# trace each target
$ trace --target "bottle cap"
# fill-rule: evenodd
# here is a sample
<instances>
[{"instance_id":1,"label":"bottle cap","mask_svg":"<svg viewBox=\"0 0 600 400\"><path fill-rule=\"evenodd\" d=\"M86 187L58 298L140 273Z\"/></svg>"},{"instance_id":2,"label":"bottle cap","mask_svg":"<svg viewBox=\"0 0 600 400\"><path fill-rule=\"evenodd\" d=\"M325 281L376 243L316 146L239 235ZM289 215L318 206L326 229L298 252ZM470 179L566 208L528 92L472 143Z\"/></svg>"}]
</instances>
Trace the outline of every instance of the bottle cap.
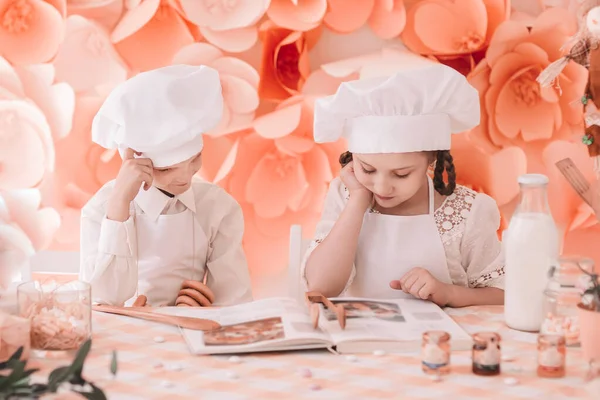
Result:
<instances>
[{"instance_id":1,"label":"bottle cap","mask_svg":"<svg viewBox=\"0 0 600 400\"><path fill-rule=\"evenodd\" d=\"M549 180L547 176L542 174L523 174L518 177L518 183L524 185L544 185L548 184Z\"/></svg>"}]
</instances>

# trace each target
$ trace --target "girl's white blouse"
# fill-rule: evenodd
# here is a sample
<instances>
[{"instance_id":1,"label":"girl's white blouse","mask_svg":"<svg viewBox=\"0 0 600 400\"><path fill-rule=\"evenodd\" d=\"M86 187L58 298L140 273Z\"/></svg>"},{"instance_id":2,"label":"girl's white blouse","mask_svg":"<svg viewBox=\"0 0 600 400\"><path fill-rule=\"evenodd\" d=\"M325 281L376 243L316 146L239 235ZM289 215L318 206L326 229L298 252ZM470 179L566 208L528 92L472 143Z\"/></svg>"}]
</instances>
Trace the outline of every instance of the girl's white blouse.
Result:
<instances>
[{"instance_id":1,"label":"girl's white blouse","mask_svg":"<svg viewBox=\"0 0 600 400\"><path fill-rule=\"evenodd\" d=\"M447 197L440 207L436 209L434 215L439 234L444 245L449 273L454 284L467 287L489 287L504 288L504 260L501 242L497 234L500 224L500 214L495 200L485 194L476 192L466 187L458 185L453 194ZM327 194L321 219L316 228L315 235L304 257L301 268L302 282L307 286L305 271L306 262L311 253L328 235L348 201L349 193L339 178L335 178L331 183ZM354 266L346 288L350 286L355 276L357 266ZM378 212L371 209L366 212Z\"/></svg>"}]
</instances>

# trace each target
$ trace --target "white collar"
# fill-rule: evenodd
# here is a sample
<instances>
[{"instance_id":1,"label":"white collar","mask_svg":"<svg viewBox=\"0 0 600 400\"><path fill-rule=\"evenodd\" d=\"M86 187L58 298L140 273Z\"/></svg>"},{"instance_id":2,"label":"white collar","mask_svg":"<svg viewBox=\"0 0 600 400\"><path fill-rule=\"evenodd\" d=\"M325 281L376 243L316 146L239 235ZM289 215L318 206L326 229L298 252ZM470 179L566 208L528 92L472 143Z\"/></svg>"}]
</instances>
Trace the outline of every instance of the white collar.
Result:
<instances>
[{"instance_id":1,"label":"white collar","mask_svg":"<svg viewBox=\"0 0 600 400\"><path fill-rule=\"evenodd\" d=\"M145 214L155 220L159 217L171 198L155 187L153 185L148 191L141 189L135 199L135 201ZM191 185L188 190L181 194L172 198L176 201L179 201L194 213L196 212L195 198Z\"/></svg>"}]
</instances>

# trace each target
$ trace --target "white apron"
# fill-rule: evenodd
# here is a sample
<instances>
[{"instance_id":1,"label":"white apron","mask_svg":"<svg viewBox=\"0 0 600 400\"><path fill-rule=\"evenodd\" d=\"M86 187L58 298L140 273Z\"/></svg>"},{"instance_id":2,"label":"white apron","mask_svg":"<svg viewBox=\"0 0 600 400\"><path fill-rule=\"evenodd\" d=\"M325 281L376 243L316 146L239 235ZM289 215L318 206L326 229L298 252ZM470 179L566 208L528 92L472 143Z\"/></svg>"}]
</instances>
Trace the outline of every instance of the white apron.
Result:
<instances>
[{"instance_id":1,"label":"white apron","mask_svg":"<svg viewBox=\"0 0 600 400\"><path fill-rule=\"evenodd\" d=\"M186 208L182 213L167 215L161 215L155 220L144 214L135 216L138 251L137 257L138 271L138 289L136 297L142 294L148 298L148 304L155 307L174 305L178 293L184 280L192 280L203 281L204 277L203 273L208 251L208 240L202 228L196 221L194 214L190 209Z\"/></svg>"},{"instance_id":2,"label":"white apron","mask_svg":"<svg viewBox=\"0 0 600 400\"><path fill-rule=\"evenodd\" d=\"M434 217L434 191L432 179L428 178L429 194L429 210L428 214L414 216L403 216L387 215L369 212L365 214L360 234L355 261L356 275L353 282L346 292L344 296L379 298L415 298L399 290L392 289L389 285L392 280L399 280L414 267L421 267L427 269L435 278L442 282L451 284L452 282L447 265L445 250Z\"/></svg>"}]
</instances>

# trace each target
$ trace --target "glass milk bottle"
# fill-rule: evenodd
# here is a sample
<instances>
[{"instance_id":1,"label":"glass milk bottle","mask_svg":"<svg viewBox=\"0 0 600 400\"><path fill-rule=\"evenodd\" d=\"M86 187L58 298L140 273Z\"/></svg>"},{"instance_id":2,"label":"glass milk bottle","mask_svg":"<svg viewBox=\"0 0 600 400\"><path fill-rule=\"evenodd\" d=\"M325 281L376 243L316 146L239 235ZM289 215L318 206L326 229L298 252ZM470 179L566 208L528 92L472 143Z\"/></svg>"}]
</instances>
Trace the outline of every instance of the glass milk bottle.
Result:
<instances>
[{"instance_id":1,"label":"glass milk bottle","mask_svg":"<svg viewBox=\"0 0 600 400\"><path fill-rule=\"evenodd\" d=\"M544 292L548 282L548 272L550 267L556 264L559 254L559 234L550 212L547 196L548 177L540 174L527 174L519 177L518 181L521 189L520 202L514 214L504 235L505 267L505 322L510 328L523 331L535 332L539 331L544 317Z\"/></svg>"}]
</instances>

